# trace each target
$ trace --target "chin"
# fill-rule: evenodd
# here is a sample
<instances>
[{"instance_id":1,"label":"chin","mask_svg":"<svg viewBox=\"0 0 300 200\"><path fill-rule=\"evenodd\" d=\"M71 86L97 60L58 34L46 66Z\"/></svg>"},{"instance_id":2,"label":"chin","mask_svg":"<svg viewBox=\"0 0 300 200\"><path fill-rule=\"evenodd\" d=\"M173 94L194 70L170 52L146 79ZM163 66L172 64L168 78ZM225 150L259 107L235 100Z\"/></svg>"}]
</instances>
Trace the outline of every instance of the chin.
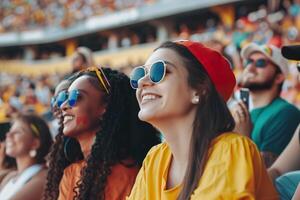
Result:
<instances>
[{"instance_id":1,"label":"chin","mask_svg":"<svg viewBox=\"0 0 300 200\"><path fill-rule=\"evenodd\" d=\"M7 151L4 153L8 156L15 158L16 156L16 154L12 151Z\"/></svg>"},{"instance_id":2,"label":"chin","mask_svg":"<svg viewBox=\"0 0 300 200\"><path fill-rule=\"evenodd\" d=\"M66 136L71 137L75 135L76 135L76 130L71 129L71 130L67 128L64 128L63 130L63 134Z\"/></svg>"},{"instance_id":3,"label":"chin","mask_svg":"<svg viewBox=\"0 0 300 200\"><path fill-rule=\"evenodd\" d=\"M160 119L163 119L157 115L155 115L155 114L151 112L152 113L140 111L138 114L138 116L140 120L148 123L151 124L151 125L156 127L156 124L160 122Z\"/></svg>"},{"instance_id":4,"label":"chin","mask_svg":"<svg viewBox=\"0 0 300 200\"><path fill-rule=\"evenodd\" d=\"M144 113L141 109L138 114L138 116L141 121L145 121L146 122L151 123L151 122L153 119L154 118L152 114L145 112Z\"/></svg>"}]
</instances>

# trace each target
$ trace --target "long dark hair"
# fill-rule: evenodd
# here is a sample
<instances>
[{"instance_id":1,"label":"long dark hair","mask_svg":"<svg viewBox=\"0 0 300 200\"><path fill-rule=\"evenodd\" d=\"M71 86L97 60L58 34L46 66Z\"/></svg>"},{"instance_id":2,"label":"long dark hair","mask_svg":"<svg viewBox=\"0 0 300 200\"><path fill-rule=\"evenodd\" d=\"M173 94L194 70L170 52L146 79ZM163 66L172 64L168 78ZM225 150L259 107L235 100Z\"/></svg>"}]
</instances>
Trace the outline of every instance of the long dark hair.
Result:
<instances>
[{"instance_id":1,"label":"long dark hair","mask_svg":"<svg viewBox=\"0 0 300 200\"><path fill-rule=\"evenodd\" d=\"M111 172L111 168L114 164L121 163L126 159L130 158L134 161L129 164L122 163L128 167L140 165L149 149L154 145L160 142L157 132L153 127L146 123L139 120L137 116L139 108L135 96L135 91L130 86L128 77L124 74L108 68L103 68L104 72L111 86L109 94L106 94L100 86L99 81L94 72L81 72L76 74L75 77L88 76L91 84L97 89L105 94L104 99L106 106L106 112L103 114L102 119L99 123L101 127L101 131L97 132L94 144L91 149L91 153L87 156L86 161L87 165L81 170L81 179L76 183L76 187L73 190L75 194L74 199L86 200L87 199L105 199L104 193L107 179ZM46 189L44 195L44 199L57 199L59 191L57 187L63 175L63 170L71 163L66 158L63 152L63 128L61 124L60 130L55 139L56 141L52 149L50 156L50 167L47 179Z\"/></svg>"},{"instance_id":2,"label":"long dark hair","mask_svg":"<svg viewBox=\"0 0 300 200\"><path fill-rule=\"evenodd\" d=\"M225 132L232 131L235 125L234 120L225 102L216 89L201 63L197 60L187 48L179 44L171 42L167 42L162 44L159 48L167 48L173 50L181 56L186 68L188 72L188 83L190 87L198 90L200 95L200 100L197 109L196 115L193 124L193 129L189 154L189 159L183 182L183 187L178 199L183 200L189 199L191 195L199 183L199 181L203 173L207 159L209 147L213 139Z\"/></svg>"}]
</instances>

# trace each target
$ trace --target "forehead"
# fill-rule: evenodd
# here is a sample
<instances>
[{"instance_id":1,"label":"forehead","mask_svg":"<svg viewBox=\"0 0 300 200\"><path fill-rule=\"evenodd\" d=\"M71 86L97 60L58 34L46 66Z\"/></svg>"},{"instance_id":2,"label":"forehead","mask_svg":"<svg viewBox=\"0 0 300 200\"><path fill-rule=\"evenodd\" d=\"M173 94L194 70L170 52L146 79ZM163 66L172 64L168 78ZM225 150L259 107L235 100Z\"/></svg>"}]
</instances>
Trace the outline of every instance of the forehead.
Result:
<instances>
[{"instance_id":1,"label":"forehead","mask_svg":"<svg viewBox=\"0 0 300 200\"><path fill-rule=\"evenodd\" d=\"M91 83L89 79L91 79L91 77L87 75L83 75L78 78L72 83L68 89L68 93L69 92L75 89L76 89L82 92L82 94L86 95L93 98L94 100L101 97L101 96L105 93L96 88L96 86ZM96 78L97 84L100 84L98 80Z\"/></svg>"},{"instance_id":2,"label":"forehead","mask_svg":"<svg viewBox=\"0 0 300 200\"><path fill-rule=\"evenodd\" d=\"M174 50L166 48L160 48L153 52L147 60L145 64L147 65L150 64L154 63L155 61L162 60L171 62L175 66L183 65L182 57L176 52Z\"/></svg>"},{"instance_id":3,"label":"forehead","mask_svg":"<svg viewBox=\"0 0 300 200\"><path fill-rule=\"evenodd\" d=\"M27 124L25 124L22 120L18 119L14 122L13 123L11 128L12 132L14 130L21 130L19 129L26 131L28 131L28 127L29 128Z\"/></svg>"},{"instance_id":4,"label":"forehead","mask_svg":"<svg viewBox=\"0 0 300 200\"><path fill-rule=\"evenodd\" d=\"M269 60L267 56L260 52L254 52L250 54L249 58L256 59L263 58Z\"/></svg>"},{"instance_id":5,"label":"forehead","mask_svg":"<svg viewBox=\"0 0 300 200\"><path fill-rule=\"evenodd\" d=\"M68 89L68 91L70 91L74 89L85 90L89 90L94 87L91 87L92 84L89 81L89 77L85 75L84 75L82 76L81 76L75 80L74 81L70 86Z\"/></svg>"},{"instance_id":6,"label":"forehead","mask_svg":"<svg viewBox=\"0 0 300 200\"><path fill-rule=\"evenodd\" d=\"M63 81L61 82L56 86L54 95L56 96L58 93L64 90L67 90L70 84L70 82L68 81Z\"/></svg>"}]
</instances>

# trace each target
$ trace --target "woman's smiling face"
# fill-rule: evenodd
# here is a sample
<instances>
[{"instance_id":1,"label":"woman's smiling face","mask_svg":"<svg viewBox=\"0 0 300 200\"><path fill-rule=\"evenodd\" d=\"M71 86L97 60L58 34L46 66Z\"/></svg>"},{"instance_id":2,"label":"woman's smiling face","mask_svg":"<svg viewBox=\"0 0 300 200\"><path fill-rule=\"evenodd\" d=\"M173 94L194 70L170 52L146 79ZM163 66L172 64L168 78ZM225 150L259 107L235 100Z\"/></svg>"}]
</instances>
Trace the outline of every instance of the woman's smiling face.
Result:
<instances>
[{"instance_id":1,"label":"woman's smiling face","mask_svg":"<svg viewBox=\"0 0 300 200\"><path fill-rule=\"evenodd\" d=\"M154 124L158 123L162 120L167 119L171 119L184 116L196 107L192 103L192 99L194 90L188 85L188 72L180 56L174 51L170 49L164 48L160 48L151 54L145 64L145 69L146 67L148 72L151 64L159 60L166 61L166 74L164 78L160 83L156 84L152 82L149 78L148 74L138 81L138 88L136 92L137 99L140 105L139 118L144 121Z\"/></svg>"},{"instance_id":2,"label":"woman's smiling face","mask_svg":"<svg viewBox=\"0 0 300 200\"><path fill-rule=\"evenodd\" d=\"M101 117L105 111L105 106L103 102L103 97L102 99L104 93L95 87L91 82L92 78L86 75L83 75L75 80L70 86L68 90L68 94L72 91L77 90L79 94L76 102L74 106L69 106L67 100L61 106L64 119L63 121L64 127L63 131L64 135L74 137L86 131L90 131L99 128L99 122Z\"/></svg>"}]
</instances>

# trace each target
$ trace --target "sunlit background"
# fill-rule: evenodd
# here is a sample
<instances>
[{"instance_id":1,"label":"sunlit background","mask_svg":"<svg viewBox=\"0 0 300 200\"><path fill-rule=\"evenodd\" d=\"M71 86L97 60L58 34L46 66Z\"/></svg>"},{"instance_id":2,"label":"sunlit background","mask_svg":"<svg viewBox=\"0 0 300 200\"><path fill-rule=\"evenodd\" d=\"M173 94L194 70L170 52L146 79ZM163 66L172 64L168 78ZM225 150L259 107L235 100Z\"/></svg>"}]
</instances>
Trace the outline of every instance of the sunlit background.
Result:
<instances>
[{"instance_id":1,"label":"sunlit background","mask_svg":"<svg viewBox=\"0 0 300 200\"><path fill-rule=\"evenodd\" d=\"M202 42L211 47L221 52L228 58L237 77L243 68L239 53L242 46L253 41L261 44L268 43L279 47L283 45L300 43L300 0L186 0L40 0L0 0L0 123L8 122L15 112L22 111L35 112L51 122L50 101L56 84L72 71L76 60L76 53L80 52L91 65L95 64L119 69L129 74L132 67L143 63L151 51L162 42L167 40L188 39ZM295 63L290 62L290 74L284 85L282 96L300 108L299 81L297 83Z\"/></svg>"}]
</instances>

